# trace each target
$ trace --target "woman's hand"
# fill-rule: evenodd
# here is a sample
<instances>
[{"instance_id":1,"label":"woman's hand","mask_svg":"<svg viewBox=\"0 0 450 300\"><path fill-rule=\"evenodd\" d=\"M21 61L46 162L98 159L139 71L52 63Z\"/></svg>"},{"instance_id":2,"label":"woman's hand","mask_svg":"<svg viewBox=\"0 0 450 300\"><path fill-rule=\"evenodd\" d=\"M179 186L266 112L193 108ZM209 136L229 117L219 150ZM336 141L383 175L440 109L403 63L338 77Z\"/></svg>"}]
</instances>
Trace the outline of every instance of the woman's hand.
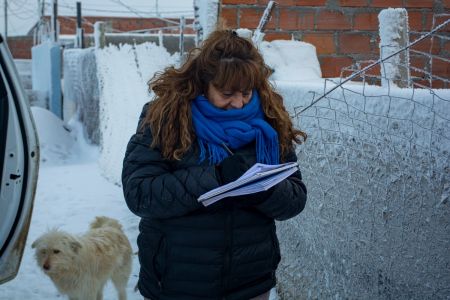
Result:
<instances>
[{"instance_id":1,"label":"woman's hand","mask_svg":"<svg viewBox=\"0 0 450 300\"><path fill-rule=\"evenodd\" d=\"M250 167L242 156L238 154L236 154L228 157L223 160L216 168L216 170L221 181L221 184L226 184L236 180L246 172Z\"/></svg>"}]
</instances>

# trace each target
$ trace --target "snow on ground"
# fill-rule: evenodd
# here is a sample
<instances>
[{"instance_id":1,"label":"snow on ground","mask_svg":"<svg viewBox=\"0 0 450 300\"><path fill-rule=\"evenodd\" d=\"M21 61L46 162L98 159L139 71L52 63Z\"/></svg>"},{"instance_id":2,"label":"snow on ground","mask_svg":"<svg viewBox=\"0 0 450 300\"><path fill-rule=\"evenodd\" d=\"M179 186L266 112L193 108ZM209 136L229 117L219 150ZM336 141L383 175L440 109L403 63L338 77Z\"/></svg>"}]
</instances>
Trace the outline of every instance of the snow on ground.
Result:
<instances>
[{"instance_id":1,"label":"snow on ground","mask_svg":"<svg viewBox=\"0 0 450 300\"><path fill-rule=\"evenodd\" d=\"M126 206L121 188L103 178L98 164L99 148L87 144L83 136L81 124L72 120L66 125L48 111L37 107L31 107L36 122L41 148L41 162L32 220L24 254L19 272L15 279L0 286L0 300L20 300L24 299L43 300L59 300L63 298L51 281L38 267L34 258L34 251L31 247L32 242L47 230L56 227L71 233L78 234L84 233L95 216L102 215L118 219L122 225L133 247L133 253L137 252L136 242L139 218L132 214ZM133 291L138 279L139 265L137 255L133 255L133 269L127 288L128 300L138 299L142 300L140 293ZM117 299L115 289L109 282L104 291L104 300ZM271 299L276 300L274 292Z\"/></svg>"},{"instance_id":2,"label":"snow on ground","mask_svg":"<svg viewBox=\"0 0 450 300\"><path fill-rule=\"evenodd\" d=\"M66 125L44 109L32 107L38 131L41 147L41 162L32 220L27 242L21 266L18 275L14 280L0 286L0 298L5 300L26 299L49 300L62 298L50 280L38 267L34 258L34 251L31 247L31 243L49 228L57 227L70 233L81 234L87 230L89 222L97 215L109 216L119 220L132 244L134 253L137 249L135 241L138 233L138 218L129 211L124 201L121 188L109 182L101 176L97 161L100 151L95 147L88 145L82 135L80 123L73 121ZM139 269L138 260L136 254L133 259L133 270L127 289L129 299L142 299L139 293L134 291ZM109 283L105 290L105 299L117 299L113 286Z\"/></svg>"}]
</instances>

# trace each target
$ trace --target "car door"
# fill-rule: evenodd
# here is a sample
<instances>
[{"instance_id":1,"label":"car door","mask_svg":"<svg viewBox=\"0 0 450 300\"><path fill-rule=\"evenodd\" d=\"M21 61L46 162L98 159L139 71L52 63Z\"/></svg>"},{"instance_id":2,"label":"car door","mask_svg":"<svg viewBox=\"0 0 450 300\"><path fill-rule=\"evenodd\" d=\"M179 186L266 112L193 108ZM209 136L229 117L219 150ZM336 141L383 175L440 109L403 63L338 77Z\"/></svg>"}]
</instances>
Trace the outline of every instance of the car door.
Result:
<instances>
[{"instance_id":1,"label":"car door","mask_svg":"<svg viewBox=\"0 0 450 300\"><path fill-rule=\"evenodd\" d=\"M23 253L30 223L34 197L37 182L39 155L38 140L27 97L22 87L10 52L2 36L0 34L0 168L0 249L0 284L13 279L17 273Z\"/></svg>"}]
</instances>

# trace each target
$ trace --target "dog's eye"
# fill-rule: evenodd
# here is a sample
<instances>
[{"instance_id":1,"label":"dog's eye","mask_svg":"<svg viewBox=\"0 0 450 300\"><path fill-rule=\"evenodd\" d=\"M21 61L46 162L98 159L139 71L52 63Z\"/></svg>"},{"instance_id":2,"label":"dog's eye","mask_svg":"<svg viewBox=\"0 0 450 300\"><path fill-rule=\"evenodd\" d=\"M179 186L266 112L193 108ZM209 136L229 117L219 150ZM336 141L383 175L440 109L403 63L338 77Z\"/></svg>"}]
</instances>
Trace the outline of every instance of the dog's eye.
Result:
<instances>
[{"instance_id":1,"label":"dog's eye","mask_svg":"<svg viewBox=\"0 0 450 300\"><path fill-rule=\"evenodd\" d=\"M56 254L60 253L60 250L55 249L54 251L53 249L53 253Z\"/></svg>"}]
</instances>

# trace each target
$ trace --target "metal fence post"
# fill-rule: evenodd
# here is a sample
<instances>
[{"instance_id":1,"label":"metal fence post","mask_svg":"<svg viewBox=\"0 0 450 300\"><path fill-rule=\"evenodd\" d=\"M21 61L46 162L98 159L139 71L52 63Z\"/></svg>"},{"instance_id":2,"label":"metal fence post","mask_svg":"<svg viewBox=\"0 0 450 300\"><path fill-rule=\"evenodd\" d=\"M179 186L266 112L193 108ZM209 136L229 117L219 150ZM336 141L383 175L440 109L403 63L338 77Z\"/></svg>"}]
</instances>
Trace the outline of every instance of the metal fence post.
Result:
<instances>
[{"instance_id":1,"label":"metal fence post","mask_svg":"<svg viewBox=\"0 0 450 300\"><path fill-rule=\"evenodd\" d=\"M180 31L179 39L179 43L180 57L182 57L184 53L184 37L185 21L185 17L183 16L181 16L180 19L179 31Z\"/></svg>"}]
</instances>

